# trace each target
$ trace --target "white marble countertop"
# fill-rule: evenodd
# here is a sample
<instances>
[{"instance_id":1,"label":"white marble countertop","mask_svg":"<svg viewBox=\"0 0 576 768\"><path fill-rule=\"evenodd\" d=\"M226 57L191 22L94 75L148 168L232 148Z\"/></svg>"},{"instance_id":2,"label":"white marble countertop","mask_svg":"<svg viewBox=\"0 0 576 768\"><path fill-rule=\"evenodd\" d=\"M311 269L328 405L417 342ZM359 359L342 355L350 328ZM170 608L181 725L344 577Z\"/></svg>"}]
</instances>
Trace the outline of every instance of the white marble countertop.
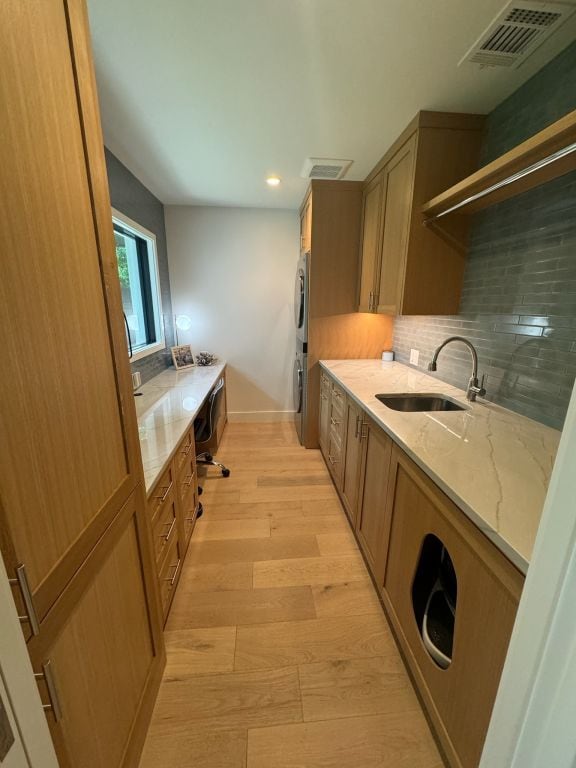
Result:
<instances>
[{"instance_id":1,"label":"white marble countertop","mask_svg":"<svg viewBox=\"0 0 576 768\"><path fill-rule=\"evenodd\" d=\"M321 361L321 366L337 380L348 393L410 456L523 573L527 572L561 432L483 400L468 404L464 392L416 369L396 362L386 363L376 360L345 360L341 361ZM375 398L375 394L411 392L443 393L467 406L467 411L405 413L391 410Z\"/></svg>"},{"instance_id":2,"label":"white marble countertop","mask_svg":"<svg viewBox=\"0 0 576 768\"><path fill-rule=\"evenodd\" d=\"M135 400L146 489L147 494L151 491L155 483L168 464L172 454L199 412L207 396L224 371L225 363L220 363L205 367L197 366L179 371L173 368L167 369L140 387L141 396L136 396Z\"/></svg>"}]
</instances>

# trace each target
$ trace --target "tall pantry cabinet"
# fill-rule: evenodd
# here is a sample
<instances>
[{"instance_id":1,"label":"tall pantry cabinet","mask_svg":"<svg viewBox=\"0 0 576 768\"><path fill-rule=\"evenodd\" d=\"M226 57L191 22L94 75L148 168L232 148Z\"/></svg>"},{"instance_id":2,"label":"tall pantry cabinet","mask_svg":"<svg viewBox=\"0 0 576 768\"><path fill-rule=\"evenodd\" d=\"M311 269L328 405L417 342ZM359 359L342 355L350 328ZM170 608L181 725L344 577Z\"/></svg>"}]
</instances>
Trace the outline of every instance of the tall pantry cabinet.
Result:
<instances>
[{"instance_id":1,"label":"tall pantry cabinet","mask_svg":"<svg viewBox=\"0 0 576 768\"><path fill-rule=\"evenodd\" d=\"M136 419L124 333L104 157L84 0L7 0L0 9L0 132L2 136L0 171L0 250L3 268L0 283L0 336L3 359L0 390L0 548L12 585L23 628L61 766L72 768L116 768L136 765L163 668L164 654L158 596L145 511L145 498Z\"/></svg>"}]
</instances>

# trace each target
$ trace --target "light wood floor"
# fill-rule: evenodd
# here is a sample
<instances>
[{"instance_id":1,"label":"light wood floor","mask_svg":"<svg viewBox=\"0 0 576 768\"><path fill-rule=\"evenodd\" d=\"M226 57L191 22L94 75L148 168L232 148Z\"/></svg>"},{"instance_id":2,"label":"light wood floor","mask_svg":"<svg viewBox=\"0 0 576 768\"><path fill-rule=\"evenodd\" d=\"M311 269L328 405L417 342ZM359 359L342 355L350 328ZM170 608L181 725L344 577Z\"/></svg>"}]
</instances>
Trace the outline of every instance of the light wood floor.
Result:
<instances>
[{"instance_id":1,"label":"light wood floor","mask_svg":"<svg viewBox=\"0 0 576 768\"><path fill-rule=\"evenodd\" d=\"M232 469L227 480L210 471L202 498L205 512L194 533L166 629L167 665L140 768L439 768L443 765L393 640L376 595L319 451L300 448L292 424L233 424L228 426L217 457Z\"/></svg>"}]
</instances>

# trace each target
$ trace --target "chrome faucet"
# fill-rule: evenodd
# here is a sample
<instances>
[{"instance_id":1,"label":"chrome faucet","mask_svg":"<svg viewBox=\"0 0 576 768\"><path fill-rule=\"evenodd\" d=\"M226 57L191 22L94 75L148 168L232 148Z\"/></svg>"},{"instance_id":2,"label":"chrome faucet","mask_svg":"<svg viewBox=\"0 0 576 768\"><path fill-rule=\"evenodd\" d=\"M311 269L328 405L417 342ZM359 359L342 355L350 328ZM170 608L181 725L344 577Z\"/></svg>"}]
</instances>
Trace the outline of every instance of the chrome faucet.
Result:
<instances>
[{"instance_id":1,"label":"chrome faucet","mask_svg":"<svg viewBox=\"0 0 576 768\"><path fill-rule=\"evenodd\" d=\"M466 338L459 336L452 336L444 340L444 341L435 351L432 359L428 366L429 371L437 371L437 361L440 351L448 344L456 341L465 344L471 352L473 363L472 375L470 377L466 391L466 397L469 402L474 402L477 396L483 397L486 393L484 386L485 375L483 374L481 384L478 380L478 358L476 350L472 343Z\"/></svg>"}]
</instances>

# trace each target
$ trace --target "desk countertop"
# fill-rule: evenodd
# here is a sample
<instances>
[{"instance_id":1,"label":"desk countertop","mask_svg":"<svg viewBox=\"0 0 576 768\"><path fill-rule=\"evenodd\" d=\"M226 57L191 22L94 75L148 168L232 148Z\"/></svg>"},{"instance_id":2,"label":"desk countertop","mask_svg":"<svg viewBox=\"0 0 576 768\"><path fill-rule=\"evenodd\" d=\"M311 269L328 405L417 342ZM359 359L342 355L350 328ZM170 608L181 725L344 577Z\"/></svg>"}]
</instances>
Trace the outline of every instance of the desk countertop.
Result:
<instances>
[{"instance_id":1,"label":"desk countertop","mask_svg":"<svg viewBox=\"0 0 576 768\"><path fill-rule=\"evenodd\" d=\"M148 495L168 464L175 449L198 414L209 393L224 371L225 363L219 363L215 365L204 367L197 366L177 372L173 367L157 375L140 388L141 395L135 398L146 490Z\"/></svg>"},{"instance_id":2,"label":"desk countertop","mask_svg":"<svg viewBox=\"0 0 576 768\"><path fill-rule=\"evenodd\" d=\"M418 370L399 363L384 363L378 360L345 360L341 361L321 361L322 367L337 380L348 393L410 456L523 573L527 571L559 442L560 432L486 401L468 403L462 391ZM405 413L391 410L375 398L376 393L406 393L411 392L443 393L463 403L468 409L464 411L422 413Z\"/></svg>"}]
</instances>

